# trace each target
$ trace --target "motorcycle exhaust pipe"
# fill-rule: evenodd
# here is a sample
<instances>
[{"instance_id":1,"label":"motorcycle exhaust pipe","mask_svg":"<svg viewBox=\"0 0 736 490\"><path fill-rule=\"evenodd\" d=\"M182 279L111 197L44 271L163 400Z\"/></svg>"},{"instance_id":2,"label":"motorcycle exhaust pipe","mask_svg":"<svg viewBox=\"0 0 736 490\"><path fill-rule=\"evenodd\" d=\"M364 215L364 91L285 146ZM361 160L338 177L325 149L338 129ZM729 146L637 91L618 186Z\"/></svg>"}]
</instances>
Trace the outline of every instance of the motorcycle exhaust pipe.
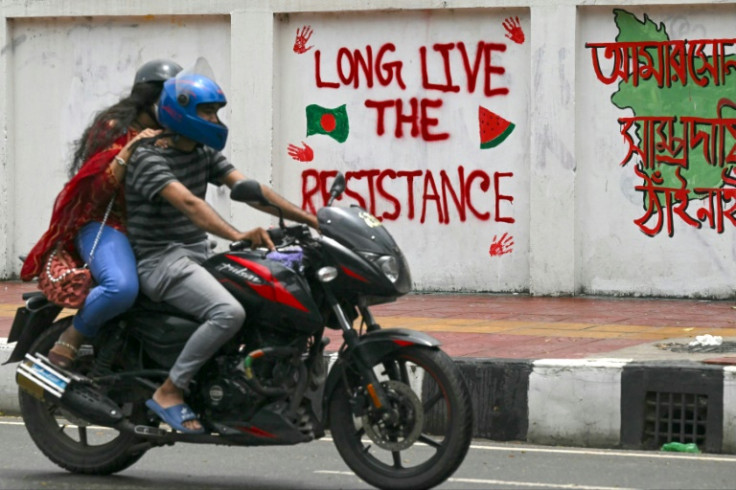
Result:
<instances>
[{"instance_id":1,"label":"motorcycle exhaust pipe","mask_svg":"<svg viewBox=\"0 0 736 490\"><path fill-rule=\"evenodd\" d=\"M25 358L18 366L16 373L16 381L20 388L32 396L42 401L58 405L73 415L91 423L104 426L113 426L123 419L123 412L116 403L96 389L89 378L67 371L54 365L43 355L26 354Z\"/></svg>"}]
</instances>

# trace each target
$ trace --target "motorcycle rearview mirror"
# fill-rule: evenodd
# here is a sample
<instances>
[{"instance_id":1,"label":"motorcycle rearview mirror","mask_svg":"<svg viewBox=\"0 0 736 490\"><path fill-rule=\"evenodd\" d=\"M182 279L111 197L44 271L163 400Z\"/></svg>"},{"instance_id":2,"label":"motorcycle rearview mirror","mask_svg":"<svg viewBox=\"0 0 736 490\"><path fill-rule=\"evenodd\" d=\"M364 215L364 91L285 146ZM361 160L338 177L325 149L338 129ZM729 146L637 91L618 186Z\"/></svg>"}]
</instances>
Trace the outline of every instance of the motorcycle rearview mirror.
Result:
<instances>
[{"instance_id":1,"label":"motorcycle rearview mirror","mask_svg":"<svg viewBox=\"0 0 736 490\"><path fill-rule=\"evenodd\" d=\"M327 203L327 206L330 206L335 199L343 193L346 187L346 181L344 175L340 172L338 172L332 185L330 189L330 197Z\"/></svg>"},{"instance_id":2,"label":"motorcycle rearview mirror","mask_svg":"<svg viewBox=\"0 0 736 490\"><path fill-rule=\"evenodd\" d=\"M274 208L278 211L279 225L283 229L285 225L281 208L268 201L264 195L261 186L259 182L255 180L242 180L235 183L231 189L230 196L232 200L256 205L266 207L270 207Z\"/></svg>"},{"instance_id":3,"label":"motorcycle rearview mirror","mask_svg":"<svg viewBox=\"0 0 736 490\"><path fill-rule=\"evenodd\" d=\"M231 189L230 196L231 199L239 202L253 203L266 206L270 204L264 196L259 182L255 180L242 180L235 183Z\"/></svg>"}]
</instances>

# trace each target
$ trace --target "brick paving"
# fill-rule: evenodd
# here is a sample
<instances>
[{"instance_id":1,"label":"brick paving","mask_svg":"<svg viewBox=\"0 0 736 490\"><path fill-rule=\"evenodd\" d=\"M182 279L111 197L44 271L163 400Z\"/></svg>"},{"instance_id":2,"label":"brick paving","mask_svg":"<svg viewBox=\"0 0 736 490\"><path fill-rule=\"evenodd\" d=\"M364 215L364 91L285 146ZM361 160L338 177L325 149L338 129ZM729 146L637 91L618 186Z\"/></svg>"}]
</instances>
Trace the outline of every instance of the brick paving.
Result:
<instances>
[{"instance_id":1,"label":"brick paving","mask_svg":"<svg viewBox=\"0 0 736 490\"><path fill-rule=\"evenodd\" d=\"M703 334L719 335L725 339L736 338L736 312L733 301L723 300L612 298L579 296L573 297L536 297L525 295L483 294L410 294L392 303L373 307L374 314L383 327L404 327L426 332L442 342L444 350L453 357L527 359L556 358L582 358L616 352L620 350L654 342L666 343L676 339L685 342ZM0 283L0 337L7 337L16 308L22 305L21 293L36 290L35 284L9 281ZM328 335L333 341L327 349L334 352L340 345L339 332L329 331ZM74 313L66 309L61 315Z\"/></svg>"}]
</instances>

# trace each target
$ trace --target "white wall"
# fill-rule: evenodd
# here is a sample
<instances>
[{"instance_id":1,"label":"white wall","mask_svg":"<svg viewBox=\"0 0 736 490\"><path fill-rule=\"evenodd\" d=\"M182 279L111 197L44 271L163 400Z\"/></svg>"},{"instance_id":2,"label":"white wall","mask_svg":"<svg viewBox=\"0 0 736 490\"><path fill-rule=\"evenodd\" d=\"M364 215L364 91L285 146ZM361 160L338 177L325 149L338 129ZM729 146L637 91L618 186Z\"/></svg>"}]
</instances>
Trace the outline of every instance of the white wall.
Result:
<instances>
[{"instance_id":1,"label":"white wall","mask_svg":"<svg viewBox=\"0 0 736 490\"><path fill-rule=\"evenodd\" d=\"M512 15L528 26L528 10L466 10L454 11L352 13L326 16L318 14L291 15L277 23L277 67L276 92L278 96L273 155L275 181L283 188L296 190L295 196L319 208L324 202L321 193L313 193L317 188L317 173L337 169L347 172L374 171L373 186L368 175L347 181L350 189L361 197L345 198L346 203L359 203L384 221L408 255L424 289L525 290L528 283L529 217L527 196L529 184L529 44L505 44L504 18ZM329 109L345 105L350 127L344 143L321 134L307 136L306 107L312 103ZM478 128L480 106L517 125L501 146L481 150ZM514 253L491 260L488 252L493 235L500 236L507 232L514 235ZM311 25L313 49L301 55L290 52L296 30ZM294 161L287 153L288 145L304 143L314 150L313 162ZM449 82L441 52L432 48L437 44L448 44ZM354 59L372 55L375 61L367 73ZM491 43L488 55L478 56L478 42ZM399 172L414 172L412 197L408 191L409 179ZM468 76L463 62L463 51L474 68ZM485 76L486 66L507 73ZM317 70L315 53L320 53ZM372 73L373 87L367 84ZM421 116L424 103L427 117ZM491 95L484 94L487 85Z\"/></svg>"},{"instance_id":2,"label":"white wall","mask_svg":"<svg viewBox=\"0 0 736 490\"><path fill-rule=\"evenodd\" d=\"M164 17L153 20L124 17L102 19L66 18L27 18L13 21L11 32L15 43L8 73L12 81L13 110L9 112L14 150L9 162L15 164L15 219L12 236L17 255L31 246L43 231L51 213L51 203L66 179L66 169L72 149L71 143L78 138L97 111L114 103L129 92L136 69L148 60L162 58L172 59L184 66L195 63L197 53L204 51L226 93L230 87L229 18L222 16L192 18ZM15 272L20 261L12 264Z\"/></svg>"},{"instance_id":3,"label":"white wall","mask_svg":"<svg viewBox=\"0 0 736 490\"><path fill-rule=\"evenodd\" d=\"M229 98L227 119L232 132L226 153L244 173L270 183L294 202L318 206L321 200L312 192L314 175L337 170L365 174L348 182L353 196L345 204L365 201L395 236L409 258L417 290L528 292L535 294L589 294L730 297L734 272L733 224L727 222L720 233L704 224L698 229L675 220L672 236L665 230L648 237L635 222L646 211L634 162L619 165L628 150L617 119L634 114L611 102L619 84L605 84L595 76L589 43L614 43L618 32L613 13L615 7L665 26L669 39L730 39L735 2L674 1L641 7L638 2L542 1L403 1L353 1L141 1L87 0L44 2L1 0L5 29L0 31L0 116L4 131L0 146L0 277L13 277L20 269L16 256L29 249L45 228L53 198L64 183L70 145L95 111L115 101L129 86L136 67L149 59L168 56L187 66L201 54L208 58ZM349 79L348 60L357 52L367 57L369 46L375 56L384 46L383 76L400 64L403 86L396 81L368 86L362 72L358 87L340 81L337 59L343 60L342 73ZM345 105L351 129L343 142L322 134L307 135L306 107L312 103L329 109ZM480 106L515 124L512 134L495 148L480 149L478 113ZM439 220L443 171L449 178L449 188L460 194L459 167L467 176L489 177L489 188L476 179L469 186L464 221L448 193L449 223ZM404 116L412 99L429 102L425 137L411 137L411 123L402 124L403 136L396 136L395 100L402 100ZM484 94L483 75L488 59L480 58L476 87L469 86L459 44L464 44L472 76L478 43L492 44L490 88L507 92ZM229 204L223 191L209 200L242 228L264 223L264 216ZM458 91L439 90L446 72L437 44L454 43L446 66ZM705 99L728 95L736 74L729 74ZM288 154L288 146L311 147L312 161L297 161ZM312 30L304 53L294 52L295 39L306 25ZM365 101L387 104L384 134L377 131L378 111ZM412 217L406 180L392 173L415 172ZM368 172L384 186L371 195ZM689 116L663 104L663 116ZM423 197L428 175L436 185ZM690 211L703 207L703 200L691 200ZM693 86L695 98L703 101L703 90ZM448 134L446 139L432 141L435 134ZM423 63L430 85L422 80ZM704 164L693 156L693 167ZM727 148L735 142L729 132Z\"/></svg>"},{"instance_id":4,"label":"white wall","mask_svg":"<svg viewBox=\"0 0 736 490\"><path fill-rule=\"evenodd\" d=\"M618 33L609 6L579 9L579 40L577 44L576 153L576 231L581 247L577 268L582 289L601 294L617 294L629 290L639 295L732 296L736 271L734 225L727 222L721 232L710 227L708 221L697 220L697 210L707 208L708 200L690 199L686 214L702 224L698 230L675 213L672 218L672 237L667 230L668 219L663 219L661 230L656 227L657 218L653 217L644 225L654 236L649 236L633 222L646 214L643 193L635 190L644 180L636 176L634 160L621 167L629 147L620 134L619 118L638 116L694 116L715 118L718 98L724 97L736 100L733 89L736 82L736 73L729 74L725 85L718 87L698 87L690 81L686 88L675 82L669 96L667 90L653 89L649 96L659 98L654 113L647 114L638 101L635 108L620 109L612 103L612 96L619 90L618 83L607 85L596 79L590 49L585 49L585 42L613 42ZM707 7L627 7L641 21L647 16L659 26L663 26L671 40L733 39L733 29L726 20L734 17L736 6L730 4ZM716 179L704 187L722 187L719 168L707 165L702 159L704 145L700 144L690 152L689 168L681 173L691 186L696 184L692 173L715 169ZM671 100L676 94L691 99L680 107ZM725 152L729 151L736 140L731 133L726 138ZM657 165L664 172L668 172L674 165ZM732 110L723 116L733 118L736 112ZM729 46L727 52L734 55L734 46ZM729 208L736 202L732 200L723 206ZM713 94L700 96L709 91Z\"/></svg>"}]
</instances>

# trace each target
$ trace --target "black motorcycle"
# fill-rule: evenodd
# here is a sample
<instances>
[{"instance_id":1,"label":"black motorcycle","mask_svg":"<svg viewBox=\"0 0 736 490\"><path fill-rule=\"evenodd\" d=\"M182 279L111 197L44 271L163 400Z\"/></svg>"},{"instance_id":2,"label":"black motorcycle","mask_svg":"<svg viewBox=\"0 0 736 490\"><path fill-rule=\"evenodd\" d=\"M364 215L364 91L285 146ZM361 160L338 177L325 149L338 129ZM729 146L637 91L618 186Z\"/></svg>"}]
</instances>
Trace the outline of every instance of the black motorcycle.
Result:
<instances>
[{"instance_id":1,"label":"black motorcycle","mask_svg":"<svg viewBox=\"0 0 736 490\"><path fill-rule=\"evenodd\" d=\"M200 322L170 307L141 298L131 310L110 322L94 340L82 345L73 370L57 368L45 357L62 331L70 325L73 317L57 318L62 310L39 293L25 293L26 305L18 309L8 342L18 341L8 362L20 362L17 371L20 407L26 427L39 449L52 461L73 473L110 474L131 466L150 448L182 442L238 446L291 445L320 439L328 428L343 461L361 478L376 487L403 489L430 488L443 482L461 465L471 443L473 418L469 393L458 369L432 336L406 329L380 329L368 307L393 300L410 291L411 277L403 254L380 221L360 207L330 206L346 187L343 175L337 174L327 205L318 211L320 236L304 225L285 225L282 216L271 234L278 251L251 250L249 243L237 242L203 264L244 306L248 316L238 335L228 343L198 372L186 399L207 431L203 434L187 434L170 430L145 405ZM256 181L241 181L231 191L232 200L269 206ZM325 355L325 328L341 330L344 341L336 356Z\"/></svg>"}]
</instances>

